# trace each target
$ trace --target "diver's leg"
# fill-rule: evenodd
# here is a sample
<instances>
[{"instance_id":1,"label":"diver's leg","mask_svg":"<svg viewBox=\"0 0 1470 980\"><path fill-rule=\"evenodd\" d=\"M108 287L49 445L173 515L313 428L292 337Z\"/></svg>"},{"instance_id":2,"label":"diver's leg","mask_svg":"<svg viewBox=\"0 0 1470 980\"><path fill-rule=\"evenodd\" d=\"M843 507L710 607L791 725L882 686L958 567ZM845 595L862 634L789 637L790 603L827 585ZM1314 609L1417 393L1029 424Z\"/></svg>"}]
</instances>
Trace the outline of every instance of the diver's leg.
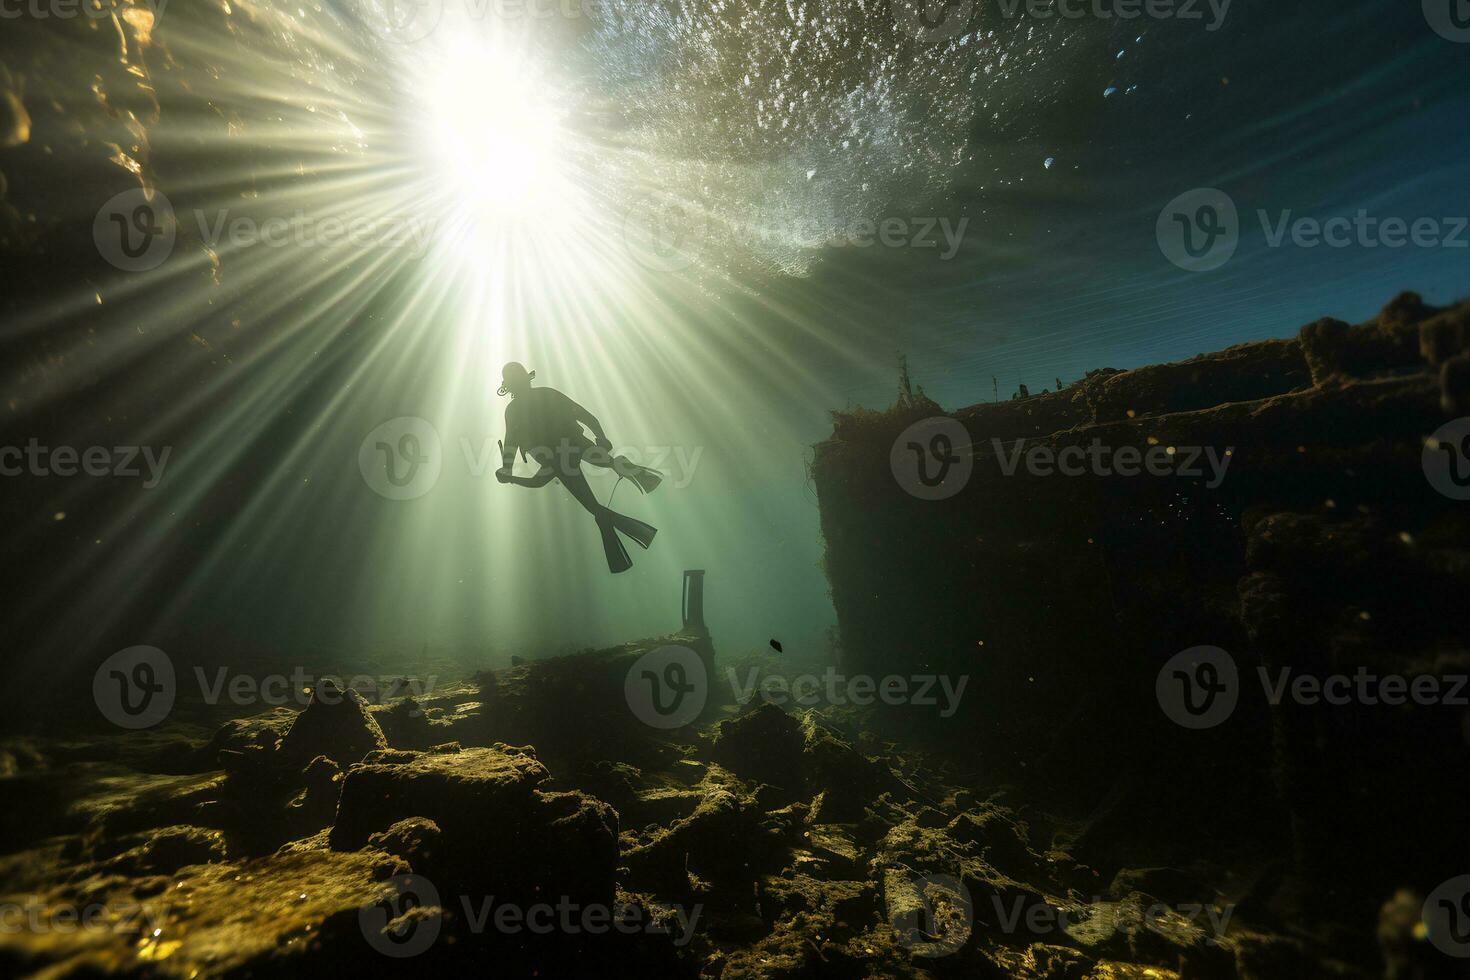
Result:
<instances>
[{"instance_id":1,"label":"diver's leg","mask_svg":"<svg viewBox=\"0 0 1470 980\"><path fill-rule=\"evenodd\" d=\"M599 509L592 513L598 517L600 527L611 527L625 534L646 550L651 544L658 530L653 526L626 515L620 514L598 503L585 477L578 467L570 481L564 475L563 480L574 495L585 494L585 499L580 495L578 499L591 510L594 505Z\"/></svg>"},{"instance_id":2,"label":"diver's leg","mask_svg":"<svg viewBox=\"0 0 1470 980\"><path fill-rule=\"evenodd\" d=\"M619 537L615 525L616 515L599 502L585 476L578 467L568 467L558 474L562 482L582 506L595 518L597 522L610 572L617 574L628 570L633 565Z\"/></svg>"},{"instance_id":3,"label":"diver's leg","mask_svg":"<svg viewBox=\"0 0 1470 980\"><path fill-rule=\"evenodd\" d=\"M597 499L586 477L578 467L572 466L556 474L563 484L578 502L595 518L602 521L609 512Z\"/></svg>"}]
</instances>

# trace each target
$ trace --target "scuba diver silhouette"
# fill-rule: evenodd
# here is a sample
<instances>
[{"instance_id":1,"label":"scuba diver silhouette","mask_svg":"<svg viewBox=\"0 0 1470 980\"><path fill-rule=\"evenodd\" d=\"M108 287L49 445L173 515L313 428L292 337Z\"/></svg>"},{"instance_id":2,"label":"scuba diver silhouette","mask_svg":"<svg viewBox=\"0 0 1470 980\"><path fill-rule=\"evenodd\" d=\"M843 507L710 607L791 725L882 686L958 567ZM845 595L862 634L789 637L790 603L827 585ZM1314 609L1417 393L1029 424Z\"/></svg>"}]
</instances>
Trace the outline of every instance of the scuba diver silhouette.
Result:
<instances>
[{"instance_id":1,"label":"scuba diver silhouette","mask_svg":"<svg viewBox=\"0 0 1470 980\"><path fill-rule=\"evenodd\" d=\"M628 570L633 564L618 535L619 531L647 550L657 532L652 526L614 511L599 502L581 469L582 462L614 470L621 479L631 480L644 494L651 493L663 481L660 473L613 454L598 418L557 389L531 386L536 374L515 361L504 365L499 395L513 399L506 411L506 435L501 447L503 467L495 473L499 482L538 490L557 478L597 521L610 572L616 574ZM541 465L534 477L516 477L512 470L518 450L523 460L528 454ZM590 440L583 430L583 426L593 434Z\"/></svg>"}]
</instances>

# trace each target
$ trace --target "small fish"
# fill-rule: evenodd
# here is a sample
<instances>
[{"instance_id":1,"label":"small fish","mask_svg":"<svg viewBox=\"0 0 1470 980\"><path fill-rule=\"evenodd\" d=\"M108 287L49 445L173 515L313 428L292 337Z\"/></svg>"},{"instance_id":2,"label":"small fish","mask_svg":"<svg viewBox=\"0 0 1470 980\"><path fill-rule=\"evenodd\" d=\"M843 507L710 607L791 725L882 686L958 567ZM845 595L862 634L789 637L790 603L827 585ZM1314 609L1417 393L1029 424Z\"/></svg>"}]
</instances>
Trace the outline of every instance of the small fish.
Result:
<instances>
[{"instance_id":1,"label":"small fish","mask_svg":"<svg viewBox=\"0 0 1470 980\"><path fill-rule=\"evenodd\" d=\"M519 656L513 655L510 657L512 666L519 666L525 663L525 660Z\"/></svg>"},{"instance_id":2,"label":"small fish","mask_svg":"<svg viewBox=\"0 0 1470 980\"><path fill-rule=\"evenodd\" d=\"M778 640L772 639L769 644L776 652L780 653L784 652L782 645Z\"/></svg>"}]
</instances>

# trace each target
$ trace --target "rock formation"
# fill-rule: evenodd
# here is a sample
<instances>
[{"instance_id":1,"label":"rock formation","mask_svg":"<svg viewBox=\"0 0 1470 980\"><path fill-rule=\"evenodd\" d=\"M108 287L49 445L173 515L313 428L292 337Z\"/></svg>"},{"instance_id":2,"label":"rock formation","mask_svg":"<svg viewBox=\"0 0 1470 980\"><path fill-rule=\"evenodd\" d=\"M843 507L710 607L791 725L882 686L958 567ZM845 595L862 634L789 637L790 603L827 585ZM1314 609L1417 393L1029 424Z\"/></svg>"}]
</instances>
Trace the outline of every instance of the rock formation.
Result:
<instances>
[{"instance_id":1,"label":"rock formation","mask_svg":"<svg viewBox=\"0 0 1470 980\"><path fill-rule=\"evenodd\" d=\"M1293 339L1246 344L1177 364L1095 372L1059 393L941 413L934 406L840 413L814 464L844 668L877 674L933 672L972 677L963 712L977 766L1084 820L1068 844L1080 859L1113 872L1149 853L1173 862L1210 848L1249 847L1282 863L1257 885L1262 903L1280 908L1305 900L1333 902L1343 921L1370 922L1383 900L1401 886L1432 887L1461 862L1456 829L1467 815L1460 790L1470 772L1470 720L1462 703L1340 705L1272 697L1263 677L1399 676L1448 689L1470 670L1470 643L1456 613L1469 585L1470 512L1426 477L1430 437L1464 410L1470 303L1439 310L1406 293L1366 324L1318 320ZM1200 731L1179 727L1162 711L1155 685L1171 656L1205 645L1227 650L1239 674L1239 703L1227 722ZM958 451L973 467L952 496L930 501L906 492L891 469L895 441L914 423L934 414L956 421L968 437ZM1098 471L1132 452L1138 476ZM1365 845L1375 851L1371 869L1344 857ZM1156 477L1142 468L1150 453L1161 463Z\"/></svg>"}]
</instances>

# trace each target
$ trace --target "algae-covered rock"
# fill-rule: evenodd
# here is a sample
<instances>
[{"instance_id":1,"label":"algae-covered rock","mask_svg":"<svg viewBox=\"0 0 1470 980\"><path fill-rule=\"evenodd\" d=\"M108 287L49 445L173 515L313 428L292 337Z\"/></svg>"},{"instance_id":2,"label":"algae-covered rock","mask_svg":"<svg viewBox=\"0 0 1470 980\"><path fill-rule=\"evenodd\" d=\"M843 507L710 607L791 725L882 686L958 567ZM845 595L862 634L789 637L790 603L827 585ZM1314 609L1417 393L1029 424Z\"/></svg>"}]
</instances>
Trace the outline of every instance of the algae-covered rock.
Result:
<instances>
[{"instance_id":1,"label":"algae-covered rock","mask_svg":"<svg viewBox=\"0 0 1470 980\"><path fill-rule=\"evenodd\" d=\"M800 794L805 787L801 764L803 738L799 722L780 707L772 703L762 702L735 718L719 722L715 727L710 753L712 759L744 778L772 785L793 795Z\"/></svg>"},{"instance_id":2,"label":"algae-covered rock","mask_svg":"<svg viewBox=\"0 0 1470 980\"><path fill-rule=\"evenodd\" d=\"M823 822L849 822L861 819L869 802L886 792L903 792L904 788L886 766L861 754L835 732L820 723L814 713L808 713L800 722L802 740L801 761L807 793L821 796L820 817Z\"/></svg>"},{"instance_id":3,"label":"algae-covered rock","mask_svg":"<svg viewBox=\"0 0 1470 980\"><path fill-rule=\"evenodd\" d=\"M1418 367L1421 362L1420 324L1438 312L1424 304L1416 293L1404 293L1397 297L1374 319L1356 326L1329 317L1302 327L1300 340L1314 382L1319 384L1336 375L1367 377L1383 371Z\"/></svg>"},{"instance_id":4,"label":"algae-covered rock","mask_svg":"<svg viewBox=\"0 0 1470 980\"><path fill-rule=\"evenodd\" d=\"M623 856L624 862L636 876L681 891L687 887L689 873L718 883L747 882L752 880L751 849L756 838L756 816L749 802L725 789L712 788L691 815L678 821L665 831L659 832L652 841L631 850Z\"/></svg>"},{"instance_id":5,"label":"algae-covered rock","mask_svg":"<svg viewBox=\"0 0 1470 980\"><path fill-rule=\"evenodd\" d=\"M9 88L0 88L0 150L20 146L29 141L31 130L31 119L19 94Z\"/></svg>"},{"instance_id":6,"label":"algae-covered rock","mask_svg":"<svg viewBox=\"0 0 1470 980\"><path fill-rule=\"evenodd\" d=\"M796 800L813 801L823 823L855 822L863 817L866 805L882 793L901 789L901 785L885 766L865 757L809 712L799 719L771 702L760 702L733 719L720 722L715 727L709 752L712 759L745 779L774 787L778 791L773 798L780 805Z\"/></svg>"},{"instance_id":7,"label":"algae-covered rock","mask_svg":"<svg viewBox=\"0 0 1470 980\"><path fill-rule=\"evenodd\" d=\"M582 902L611 902L618 856L618 816L611 807L580 792L540 792L550 774L528 749L498 746L426 753L395 751L373 753L345 773L336 822L329 837L334 850L350 850L368 845L375 833L388 832L400 822L416 818L433 823L440 831L441 867L460 884L501 896L506 902L553 894Z\"/></svg>"},{"instance_id":8,"label":"algae-covered rock","mask_svg":"<svg viewBox=\"0 0 1470 980\"><path fill-rule=\"evenodd\" d=\"M706 711L719 700L713 650L709 637L691 633L679 633L566 656L526 662L476 676L482 702L475 717L463 720L454 737L480 744L499 742L535 745L543 758L580 763L590 760L608 760L640 767L666 764L678 755L630 709L625 689L629 674L643 656L663 646L685 646L701 659L710 682L705 704Z\"/></svg>"},{"instance_id":9,"label":"algae-covered rock","mask_svg":"<svg viewBox=\"0 0 1470 980\"><path fill-rule=\"evenodd\" d=\"M298 718L299 712L288 708L278 707L260 714L228 720L218 729L201 753L201 768L213 768L218 765L218 756L221 751L233 751L240 752L253 749L274 753L283 737L289 732Z\"/></svg>"},{"instance_id":10,"label":"algae-covered rock","mask_svg":"<svg viewBox=\"0 0 1470 980\"><path fill-rule=\"evenodd\" d=\"M1102 980L1108 974L1094 972L1098 965L1094 959L1077 949L1067 946L1038 942L1020 949L1003 946L992 946L984 951L984 955L1003 975L1019 980ZM1171 980L1171 971L1152 971L1148 973L1149 980Z\"/></svg>"},{"instance_id":11,"label":"algae-covered rock","mask_svg":"<svg viewBox=\"0 0 1470 980\"><path fill-rule=\"evenodd\" d=\"M236 863L195 864L177 873L164 890L137 889L127 879L115 879L84 895L65 885L36 896L0 895L0 901L30 909L37 920L51 927L32 930L0 930L0 963L9 962L24 971L51 971L53 975L96 975L102 973L174 977L238 975L299 975L336 969L366 970L380 959L364 941L357 925L359 911L389 894L387 879L406 870L402 862L381 852L339 853L322 850L287 854ZM98 909L106 928L63 928L61 924L80 907Z\"/></svg>"},{"instance_id":12,"label":"algae-covered rock","mask_svg":"<svg viewBox=\"0 0 1470 980\"><path fill-rule=\"evenodd\" d=\"M1109 894L1118 898L1137 893L1176 903L1202 902L1214 898L1214 890L1208 887L1196 876L1180 869L1168 867L1122 869L1115 876L1109 888Z\"/></svg>"},{"instance_id":13,"label":"algae-covered rock","mask_svg":"<svg viewBox=\"0 0 1470 980\"><path fill-rule=\"evenodd\" d=\"M443 835L437 824L425 818L413 817L395 823L385 831L372 834L369 838L369 846L402 858L419 873L432 874L434 861Z\"/></svg>"},{"instance_id":14,"label":"algae-covered rock","mask_svg":"<svg viewBox=\"0 0 1470 980\"><path fill-rule=\"evenodd\" d=\"M536 788L550 776L546 769L530 752L499 746L444 753L393 751L371 754L345 773L336 822L331 835L334 848L352 849L366 845L369 835L408 817L425 817L448 831L485 832L492 827L505 828L528 808Z\"/></svg>"},{"instance_id":15,"label":"algae-covered rock","mask_svg":"<svg viewBox=\"0 0 1470 980\"><path fill-rule=\"evenodd\" d=\"M302 790L289 804L293 812L293 823L300 827L323 828L330 824L335 816L343 775L342 768L334 761L324 756L318 756L301 771Z\"/></svg>"},{"instance_id":16,"label":"algae-covered rock","mask_svg":"<svg viewBox=\"0 0 1470 980\"><path fill-rule=\"evenodd\" d=\"M225 835L217 829L188 826L174 826L146 832L140 844L118 856L110 865L115 870L138 876L153 874L171 874L186 866L221 861L229 856Z\"/></svg>"},{"instance_id":17,"label":"algae-covered rock","mask_svg":"<svg viewBox=\"0 0 1470 980\"><path fill-rule=\"evenodd\" d=\"M1200 908L1201 903L1192 903L1179 907L1166 905L1136 892L1117 902L1099 901L1071 911L1062 932L1081 949L1100 959L1140 965L1179 966L1183 975L1232 980L1236 976L1234 942L1229 935L1230 909Z\"/></svg>"},{"instance_id":18,"label":"algae-covered rock","mask_svg":"<svg viewBox=\"0 0 1470 980\"><path fill-rule=\"evenodd\" d=\"M398 748L424 750L452 738L455 723L446 719L429 717L420 701L412 696L405 696L387 705L370 707L370 712L390 744Z\"/></svg>"},{"instance_id":19,"label":"algae-covered rock","mask_svg":"<svg viewBox=\"0 0 1470 980\"><path fill-rule=\"evenodd\" d=\"M1125 372L1107 373L1083 383L1095 422L1147 417L1198 410L1225 402L1250 401L1281 394L1312 384L1312 377L1300 343L1282 340L1240 345L1178 363L1148 366Z\"/></svg>"},{"instance_id":20,"label":"algae-covered rock","mask_svg":"<svg viewBox=\"0 0 1470 980\"><path fill-rule=\"evenodd\" d=\"M660 787L637 792L630 808L636 819L662 825L668 825L692 815L703 799L703 795L698 791L680 788Z\"/></svg>"},{"instance_id":21,"label":"algae-covered rock","mask_svg":"<svg viewBox=\"0 0 1470 980\"><path fill-rule=\"evenodd\" d=\"M845 880L815 877L804 872L788 875L764 877L760 883L760 904L763 915L772 922L800 913L816 913L830 916L834 925L857 927L871 921L878 912L877 894L872 882L865 880Z\"/></svg>"},{"instance_id":22,"label":"algae-covered rock","mask_svg":"<svg viewBox=\"0 0 1470 980\"><path fill-rule=\"evenodd\" d=\"M279 751L283 761L302 764L317 756L325 756L344 765L356 762L370 752L387 748L388 742L361 694L351 689L343 690L328 678L322 681L314 691L310 700L281 740Z\"/></svg>"},{"instance_id":23,"label":"algae-covered rock","mask_svg":"<svg viewBox=\"0 0 1470 980\"><path fill-rule=\"evenodd\" d=\"M1014 816L1002 809L990 806L982 806L959 814L947 824L946 833L957 842L974 846L982 856L996 866L1017 869L1025 869L1034 866L1039 858L1030 848L1025 829L1015 821Z\"/></svg>"}]
</instances>

